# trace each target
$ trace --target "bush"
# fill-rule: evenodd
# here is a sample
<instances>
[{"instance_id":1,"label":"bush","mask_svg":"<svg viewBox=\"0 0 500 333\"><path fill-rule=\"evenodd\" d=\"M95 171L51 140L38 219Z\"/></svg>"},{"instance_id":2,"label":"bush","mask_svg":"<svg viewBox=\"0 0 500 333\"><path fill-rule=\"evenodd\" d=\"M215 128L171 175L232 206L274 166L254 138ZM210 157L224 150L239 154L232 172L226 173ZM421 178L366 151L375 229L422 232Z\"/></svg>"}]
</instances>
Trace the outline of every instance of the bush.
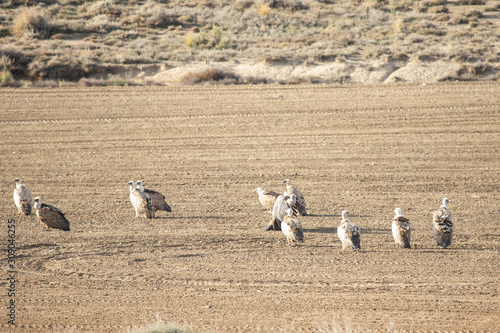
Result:
<instances>
[{"instance_id":1,"label":"bush","mask_svg":"<svg viewBox=\"0 0 500 333\"><path fill-rule=\"evenodd\" d=\"M34 37L45 38L50 36L51 31L53 28L51 24L49 23L49 19L45 12L41 11L35 7L27 8L25 7L18 12L13 21L11 30L14 35L26 35L30 37Z\"/></svg>"},{"instance_id":2,"label":"bush","mask_svg":"<svg viewBox=\"0 0 500 333\"><path fill-rule=\"evenodd\" d=\"M257 4L257 12L258 12L260 16L267 16L270 14L271 10L270 6L267 4L263 2L259 2L261 3Z\"/></svg>"},{"instance_id":3,"label":"bush","mask_svg":"<svg viewBox=\"0 0 500 333\"><path fill-rule=\"evenodd\" d=\"M229 38L223 37L222 33L222 29L217 25L213 23L212 29L209 37L203 32L196 35L188 34L185 41L186 45L192 48L197 49L215 49L219 50L231 48L231 43Z\"/></svg>"},{"instance_id":4,"label":"bush","mask_svg":"<svg viewBox=\"0 0 500 333\"><path fill-rule=\"evenodd\" d=\"M0 87L3 87L8 85L13 79L11 72L8 70L4 70L0 71Z\"/></svg>"},{"instance_id":5,"label":"bush","mask_svg":"<svg viewBox=\"0 0 500 333\"><path fill-rule=\"evenodd\" d=\"M184 84L212 83L218 82L219 83L227 83L232 84L237 83L237 79L235 75L226 73L220 70L213 68L206 68L196 72L192 71L187 73L181 77L180 82Z\"/></svg>"}]
</instances>

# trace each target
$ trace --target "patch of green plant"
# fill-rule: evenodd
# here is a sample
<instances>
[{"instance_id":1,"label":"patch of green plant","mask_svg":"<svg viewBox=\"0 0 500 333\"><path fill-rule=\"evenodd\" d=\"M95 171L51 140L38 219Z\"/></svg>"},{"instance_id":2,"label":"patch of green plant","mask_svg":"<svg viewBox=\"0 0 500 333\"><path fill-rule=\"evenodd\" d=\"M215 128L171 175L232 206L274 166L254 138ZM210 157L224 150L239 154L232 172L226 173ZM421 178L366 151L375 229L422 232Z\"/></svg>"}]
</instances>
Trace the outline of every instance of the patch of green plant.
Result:
<instances>
[{"instance_id":1,"label":"patch of green plant","mask_svg":"<svg viewBox=\"0 0 500 333\"><path fill-rule=\"evenodd\" d=\"M0 71L0 87L3 87L8 85L13 79L11 72L8 70L4 70Z\"/></svg>"},{"instance_id":2,"label":"patch of green plant","mask_svg":"<svg viewBox=\"0 0 500 333\"><path fill-rule=\"evenodd\" d=\"M197 35L189 34L186 39L186 45L194 49L214 49L218 50L227 49L232 48L231 41L228 37L223 37L223 32L221 27L215 24L213 24L212 28L208 36L205 32L201 32Z\"/></svg>"}]
</instances>

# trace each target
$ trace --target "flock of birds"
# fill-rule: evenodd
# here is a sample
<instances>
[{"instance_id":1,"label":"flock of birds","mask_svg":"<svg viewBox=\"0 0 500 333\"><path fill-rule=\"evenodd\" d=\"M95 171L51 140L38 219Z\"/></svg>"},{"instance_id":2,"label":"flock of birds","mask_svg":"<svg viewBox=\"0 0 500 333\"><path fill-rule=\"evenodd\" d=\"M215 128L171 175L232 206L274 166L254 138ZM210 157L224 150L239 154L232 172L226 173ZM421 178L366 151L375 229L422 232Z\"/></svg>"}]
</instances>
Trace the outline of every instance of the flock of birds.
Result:
<instances>
[{"instance_id":1,"label":"flock of birds","mask_svg":"<svg viewBox=\"0 0 500 333\"><path fill-rule=\"evenodd\" d=\"M292 185L290 179L287 179L282 182L286 184L286 189L282 195L273 191L267 191L259 187L254 190L259 196L259 200L264 208L272 214L272 219L263 230L281 230L285 236L289 245L293 245L304 241L303 229L302 225L297 216L303 216L307 215L306 206L306 201L302 192ZM437 244L443 248L446 248L451 245L453 230L452 215L447 204L452 201L444 197L441 207L433 213L433 233ZM361 249L361 231L360 227L348 219L349 212L345 210L342 213L342 219L340 224L337 229L337 234L342 244L343 251L348 248L357 249ZM394 210L395 215L392 224L392 232L394 240L397 246L403 248L410 248L411 228L410 221L404 217L400 208Z\"/></svg>"},{"instance_id":2,"label":"flock of birds","mask_svg":"<svg viewBox=\"0 0 500 333\"><path fill-rule=\"evenodd\" d=\"M293 245L304 242L303 227L297 216L307 216L306 201L303 193L293 186L290 179L285 179L286 188L283 194L257 188L253 191L258 193L259 200L263 207L272 214L272 219L263 230L267 231L271 230L280 231L284 234L289 245ZM15 179L16 186L13 197L19 214L30 215L33 207L40 222L48 229L57 229L70 232L70 224L62 211L53 206L42 203L38 196L33 199L32 195L20 178ZM156 211L163 211L172 212L171 208L165 200L165 196L158 192L144 187L142 181L138 180L135 184L132 180L128 182L130 193L129 197L137 217L154 218ZM438 245L444 248L451 246L453 231L452 215L447 204L452 201L444 197L441 207L433 213L433 234ZM348 217L349 211L343 210L341 222L337 229L337 234L342 244L342 249L360 249L361 235L361 230L359 226L349 221ZM403 248L410 248L411 227L410 222L402 213L401 208L396 208L394 218L392 222L392 232L394 240L397 246Z\"/></svg>"}]
</instances>

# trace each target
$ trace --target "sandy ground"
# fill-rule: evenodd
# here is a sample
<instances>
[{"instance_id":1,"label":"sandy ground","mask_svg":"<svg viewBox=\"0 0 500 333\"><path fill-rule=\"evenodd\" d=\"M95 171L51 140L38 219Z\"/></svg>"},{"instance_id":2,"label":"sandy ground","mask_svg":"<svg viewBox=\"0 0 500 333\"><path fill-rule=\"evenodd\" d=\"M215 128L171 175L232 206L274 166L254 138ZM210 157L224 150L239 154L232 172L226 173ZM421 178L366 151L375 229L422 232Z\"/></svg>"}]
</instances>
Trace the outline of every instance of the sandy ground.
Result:
<instances>
[{"instance_id":1,"label":"sandy ground","mask_svg":"<svg viewBox=\"0 0 500 333\"><path fill-rule=\"evenodd\" d=\"M1 221L2 278L16 269L15 296L8 297L9 280L1 279L0 331L13 330L7 321L9 301L14 298L17 332L121 332L153 322L158 318L215 332L293 329L303 332L332 331L335 326L381 331L500 331L499 277L500 224L500 83L475 83L401 84L354 86L268 86L244 87L0 89ZM252 190L258 187L282 192L287 177L305 194L310 215L300 218L305 230L305 244L290 249L281 232L262 232L271 215L265 213ZM12 198L15 177L22 177L33 194L64 211L71 224L71 232L46 231L34 216L18 216ZM138 180L163 193L174 211L158 213L155 220L136 219L128 197L127 180ZM456 229L451 249L438 248L432 236L432 213L445 197L450 199ZM362 228L361 251L342 251L336 232L342 209L351 211L351 220ZM412 250L397 249L392 239L391 224L394 208L400 206L413 225ZM6 265L8 219L15 219L15 267Z\"/></svg>"}]
</instances>

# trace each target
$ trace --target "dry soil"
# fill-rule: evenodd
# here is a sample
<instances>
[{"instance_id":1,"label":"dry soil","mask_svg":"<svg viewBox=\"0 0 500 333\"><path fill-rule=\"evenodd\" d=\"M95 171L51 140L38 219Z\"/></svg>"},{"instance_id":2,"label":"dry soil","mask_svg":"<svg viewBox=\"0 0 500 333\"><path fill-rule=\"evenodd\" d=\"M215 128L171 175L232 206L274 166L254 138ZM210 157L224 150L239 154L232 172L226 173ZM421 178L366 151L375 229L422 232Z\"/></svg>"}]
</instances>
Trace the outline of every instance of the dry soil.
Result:
<instances>
[{"instance_id":1,"label":"dry soil","mask_svg":"<svg viewBox=\"0 0 500 333\"><path fill-rule=\"evenodd\" d=\"M337 326L382 331L500 331L499 277L500 223L500 83L472 83L400 84L353 86L272 86L19 89L0 89L1 239L1 331L13 330L7 319L9 301L14 298L18 332L123 332L161 319L216 332L237 332L262 330L331 331ZM262 208L253 190L258 187L281 192L287 177L305 194L310 215L301 218L306 239L302 246L288 247L281 232L262 232L270 217ZM12 198L15 177L22 177L33 195L65 212L71 223L71 232L45 231L34 215L18 216ZM139 179L165 195L173 213L159 213L155 220L135 219L126 182ZM440 249L432 237L432 212L439 207L444 196L450 198L455 227L452 247ZM351 220L362 228L361 251L342 251L336 232L342 209L351 211ZM400 207L412 223L412 249L397 249L392 239L391 224L394 207ZM15 219L16 273L15 296L8 298L7 231L8 219Z\"/></svg>"}]
</instances>

